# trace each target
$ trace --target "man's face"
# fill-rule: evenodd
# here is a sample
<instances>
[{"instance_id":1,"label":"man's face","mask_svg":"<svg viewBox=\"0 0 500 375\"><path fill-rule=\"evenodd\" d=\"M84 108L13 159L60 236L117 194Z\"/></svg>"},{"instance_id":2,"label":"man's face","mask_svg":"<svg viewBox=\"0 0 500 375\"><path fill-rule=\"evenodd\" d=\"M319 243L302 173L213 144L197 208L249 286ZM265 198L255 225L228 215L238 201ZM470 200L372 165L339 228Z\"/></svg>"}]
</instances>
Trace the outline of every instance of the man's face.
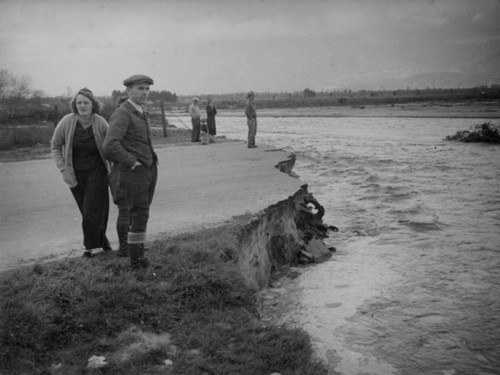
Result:
<instances>
[{"instance_id":1,"label":"man's face","mask_svg":"<svg viewBox=\"0 0 500 375\"><path fill-rule=\"evenodd\" d=\"M128 87L127 92L130 99L134 102L140 105L144 104L144 103L148 97L150 92L149 84L145 83L140 83L142 84L136 84L130 87Z\"/></svg>"}]
</instances>

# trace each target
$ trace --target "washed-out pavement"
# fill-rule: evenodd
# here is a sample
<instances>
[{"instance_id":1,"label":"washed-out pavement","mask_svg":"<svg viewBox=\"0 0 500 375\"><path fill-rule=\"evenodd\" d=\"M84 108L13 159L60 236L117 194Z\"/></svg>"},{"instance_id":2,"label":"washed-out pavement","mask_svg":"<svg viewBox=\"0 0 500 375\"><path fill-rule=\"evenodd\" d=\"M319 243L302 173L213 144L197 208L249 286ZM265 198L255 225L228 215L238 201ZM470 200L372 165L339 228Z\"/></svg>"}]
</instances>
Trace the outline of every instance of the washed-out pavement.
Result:
<instances>
[{"instance_id":1,"label":"washed-out pavement","mask_svg":"<svg viewBox=\"0 0 500 375\"><path fill-rule=\"evenodd\" d=\"M159 159L159 177L155 195L151 208L148 229L148 240L160 234L172 234L199 229L221 223L235 216L247 213L255 213L295 193L304 182L278 171L274 166L279 162L288 159L289 153L262 146L255 149L248 149L245 143L233 141L204 145L176 145L156 149ZM68 256L80 256L83 250L80 213L68 187L62 180L60 173L51 159L29 161L0 163L0 271L12 268L41 259L51 259ZM115 227L117 208L111 202L107 233L113 248L117 249L117 239Z\"/></svg>"}]
</instances>

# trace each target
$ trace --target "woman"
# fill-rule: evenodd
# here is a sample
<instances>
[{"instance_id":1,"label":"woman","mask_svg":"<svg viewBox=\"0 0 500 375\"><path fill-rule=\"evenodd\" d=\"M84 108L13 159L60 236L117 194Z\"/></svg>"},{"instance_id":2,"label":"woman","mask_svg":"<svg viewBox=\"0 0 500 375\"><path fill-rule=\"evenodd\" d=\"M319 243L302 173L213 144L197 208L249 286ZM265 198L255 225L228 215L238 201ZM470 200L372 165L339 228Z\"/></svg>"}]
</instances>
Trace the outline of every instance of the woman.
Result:
<instances>
[{"instance_id":1,"label":"woman","mask_svg":"<svg viewBox=\"0 0 500 375\"><path fill-rule=\"evenodd\" d=\"M94 97L92 92L85 88L80 90L71 102L72 113L67 115L57 124L51 143L51 152L57 167L61 172L63 180L68 184L80 211L82 215L82 225L85 249L83 257L93 258L93 250L101 248L105 251L111 250L106 234L109 210L108 177L109 165L102 155L103 143L108 124L104 118L98 115L102 106Z\"/></svg>"},{"instance_id":2,"label":"woman","mask_svg":"<svg viewBox=\"0 0 500 375\"><path fill-rule=\"evenodd\" d=\"M207 119L207 124L209 137L209 141L210 143L214 143L215 141L214 136L215 138L216 132L216 126L215 115L217 114L217 110L211 98L208 98L208 103L206 107Z\"/></svg>"}]
</instances>

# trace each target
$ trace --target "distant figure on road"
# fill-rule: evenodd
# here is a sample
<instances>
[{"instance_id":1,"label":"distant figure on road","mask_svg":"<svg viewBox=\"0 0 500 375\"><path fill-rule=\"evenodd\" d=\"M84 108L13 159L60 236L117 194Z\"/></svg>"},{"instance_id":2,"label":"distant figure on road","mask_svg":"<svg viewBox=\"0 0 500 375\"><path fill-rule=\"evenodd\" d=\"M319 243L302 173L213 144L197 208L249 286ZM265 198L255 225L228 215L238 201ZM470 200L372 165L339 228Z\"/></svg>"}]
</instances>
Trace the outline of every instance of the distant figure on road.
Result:
<instances>
[{"instance_id":1,"label":"distant figure on road","mask_svg":"<svg viewBox=\"0 0 500 375\"><path fill-rule=\"evenodd\" d=\"M217 113L217 110L211 98L208 98L208 102L206 107L207 121L209 140L210 144L215 142L216 128L216 122L215 117Z\"/></svg>"},{"instance_id":2,"label":"distant figure on road","mask_svg":"<svg viewBox=\"0 0 500 375\"><path fill-rule=\"evenodd\" d=\"M83 242L85 249L83 256L89 258L95 255L93 251L101 248L105 251L110 251L111 249L106 233L109 211L108 176L110 165L104 158L103 149L104 139L108 129L108 124L105 119L98 114L101 109L101 104L95 99L91 90L83 87L71 101L72 113L65 116L57 125L51 141L51 150L52 156L58 168L61 172L63 180L67 183L82 215Z\"/></svg>"},{"instance_id":3,"label":"distant figure on road","mask_svg":"<svg viewBox=\"0 0 500 375\"><path fill-rule=\"evenodd\" d=\"M189 114L191 118L192 126L192 137L191 141L194 142L200 142L200 130L201 120L200 109L198 105L199 99L195 97L195 98L192 99L192 103L189 107Z\"/></svg>"},{"instance_id":4,"label":"distant figure on road","mask_svg":"<svg viewBox=\"0 0 500 375\"><path fill-rule=\"evenodd\" d=\"M148 223L150 206L152 202L157 180L157 156L154 151L151 140L150 124L148 116L144 109L143 105L148 98L153 81L150 77L143 75L134 75L124 80L123 84L127 87L128 100L115 110L110 119L110 127L104 142L104 151L105 157L114 163L118 164L118 182L126 201L130 224L127 237L127 245L131 268L135 270L148 267L150 262L144 257L147 223Z\"/></svg>"},{"instance_id":5,"label":"distant figure on road","mask_svg":"<svg viewBox=\"0 0 500 375\"><path fill-rule=\"evenodd\" d=\"M250 91L247 95L246 107L245 108L245 113L247 117L248 133L248 148L256 148L255 141L257 130L257 119L255 99L255 95L253 91Z\"/></svg>"}]
</instances>

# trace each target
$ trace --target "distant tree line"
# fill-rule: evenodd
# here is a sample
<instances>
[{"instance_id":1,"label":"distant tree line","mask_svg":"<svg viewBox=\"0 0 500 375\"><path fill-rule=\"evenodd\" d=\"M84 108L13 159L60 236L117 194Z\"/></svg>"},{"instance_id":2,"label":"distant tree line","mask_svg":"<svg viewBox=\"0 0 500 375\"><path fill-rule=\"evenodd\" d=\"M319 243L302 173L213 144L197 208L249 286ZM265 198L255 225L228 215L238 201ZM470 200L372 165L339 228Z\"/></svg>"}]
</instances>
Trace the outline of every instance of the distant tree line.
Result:
<instances>
[{"instance_id":1,"label":"distant tree line","mask_svg":"<svg viewBox=\"0 0 500 375\"><path fill-rule=\"evenodd\" d=\"M468 101L500 101L500 85L487 85L468 88L451 88L443 89L439 88L386 90L347 90L315 91L308 88L291 93L287 92L256 92L256 100L259 107L266 108L288 108L323 106L351 106L374 105L391 105L415 102L424 102L428 101L439 102ZM246 92L239 93L211 95L220 109L227 108L238 108L243 107L246 99ZM190 97L179 97L179 105L185 105L190 102Z\"/></svg>"},{"instance_id":2,"label":"distant tree line","mask_svg":"<svg viewBox=\"0 0 500 375\"><path fill-rule=\"evenodd\" d=\"M161 90L163 91L150 91L149 98L150 101L154 101L154 102L158 101L169 102L177 102L177 96L176 94L169 91ZM119 98L126 95L126 91L114 90L113 90L111 95L112 95L113 100L115 101Z\"/></svg>"},{"instance_id":3,"label":"distant tree line","mask_svg":"<svg viewBox=\"0 0 500 375\"><path fill-rule=\"evenodd\" d=\"M18 99L23 99L28 98L33 96L38 97L42 97L46 94L41 90L33 90L31 86L32 86L32 80L29 76L25 75L14 76L5 69L0 69L0 100L11 98Z\"/></svg>"},{"instance_id":4,"label":"distant tree line","mask_svg":"<svg viewBox=\"0 0 500 375\"><path fill-rule=\"evenodd\" d=\"M316 92L312 90L309 89L309 88L305 88L307 89L304 89L303 94L305 98L312 98L316 96Z\"/></svg>"},{"instance_id":5,"label":"distant tree line","mask_svg":"<svg viewBox=\"0 0 500 375\"><path fill-rule=\"evenodd\" d=\"M485 85L468 88L454 88L444 89L438 88L414 89L409 88L397 90L328 90L316 91L309 88L293 92L256 92L256 103L262 108L289 108L323 106L393 105L414 102L434 101L439 102L466 101L500 101L500 85ZM67 88L65 92L58 96L50 97L43 91L33 89L31 77L25 75L15 76L4 69L0 69L0 124L30 124L44 121L57 122L61 117L70 112L69 102L73 95L71 88ZM168 110L175 107L185 110L191 102L192 96L178 96L170 91L163 90L159 91L151 91L149 98L152 113L160 114L160 102L165 102ZM204 105L208 96L214 99L219 109L230 108L242 108L245 104L247 92L223 94L197 95L201 100L200 105ZM102 96L97 98L104 104L103 117L108 119L116 107L117 99L122 96L127 95L125 91L113 90L110 96Z\"/></svg>"}]
</instances>

